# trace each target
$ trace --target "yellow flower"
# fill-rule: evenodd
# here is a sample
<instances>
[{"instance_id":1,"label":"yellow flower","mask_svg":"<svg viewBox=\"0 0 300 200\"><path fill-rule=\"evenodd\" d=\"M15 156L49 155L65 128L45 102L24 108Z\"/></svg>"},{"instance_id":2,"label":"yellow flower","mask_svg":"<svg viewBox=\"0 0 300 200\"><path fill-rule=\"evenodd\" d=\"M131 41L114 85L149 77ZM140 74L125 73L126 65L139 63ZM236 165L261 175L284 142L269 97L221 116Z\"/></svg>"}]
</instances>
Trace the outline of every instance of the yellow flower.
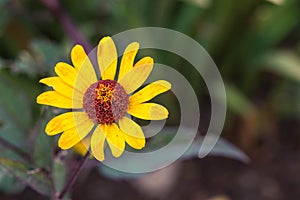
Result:
<instances>
[{"instance_id":1,"label":"yellow flower","mask_svg":"<svg viewBox=\"0 0 300 200\"><path fill-rule=\"evenodd\" d=\"M110 37L105 37L98 43L97 59L101 77L99 81L95 70L89 58L81 45L74 46L71 52L71 59L74 67L64 62L59 62L55 67L55 71L58 76L45 78L40 80L41 83L51 86L54 90L44 92L37 97L37 103L72 110L59 115L50 120L46 127L45 132L50 136L62 133L58 142L58 146L63 149L68 149L74 147L82 151L83 147L90 148L92 155L100 161L104 161L104 145L106 140L114 157L119 157L123 152L125 148L125 143L136 149L142 149L145 145L145 139L144 134L140 126L129 117L129 115L146 120L160 120L168 117L168 110L161 105L154 103L149 103L148 101L171 88L171 84L164 80L159 80L154 82L135 92L145 81L151 73L153 66L153 59L150 57L144 57L134 64L134 60L140 45L136 42L130 43L125 50L121 60L119 72L117 74L117 53L115 45L113 41Z\"/></svg>"}]
</instances>

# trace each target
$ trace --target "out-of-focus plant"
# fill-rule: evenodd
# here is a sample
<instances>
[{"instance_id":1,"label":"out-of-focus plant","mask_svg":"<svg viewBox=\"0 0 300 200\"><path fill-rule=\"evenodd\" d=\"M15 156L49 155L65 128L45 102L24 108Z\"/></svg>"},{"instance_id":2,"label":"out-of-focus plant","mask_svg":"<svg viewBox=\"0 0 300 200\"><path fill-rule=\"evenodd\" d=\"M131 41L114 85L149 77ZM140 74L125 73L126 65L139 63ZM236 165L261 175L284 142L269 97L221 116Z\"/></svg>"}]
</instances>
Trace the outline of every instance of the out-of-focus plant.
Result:
<instances>
[{"instance_id":1,"label":"out-of-focus plant","mask_svg":"<svg viewBox=\"0 0 300 200\"><path fill-rule=\"evenodd\" d=\"M226 1L218 0L145 0L135 1L131 0L89 1L83 6L80 0L63 0L60 7L56 7L55 1L34 1L0 0L0 151L0 193L20 193L27 185L43 195L50 196L62 190L76 162L77 154L67 153L55 148L55 141L43 133L47 121L56 114L57 110L43 109L35 104L35 98L44 89L37 80L51 74L53 66L59 61L69 62L69 50L80 35L70 35L71 30L66 28L71 18L76 29L94 45L103 35L112 35L125 30L142 26L159 26L178 30L192 37L205 47L219 67L226 85L228 102L228 121L225 125L224 136L230 138L235 137L242 148L247 149L259 136L270 121L275 119L269 116L276 115L277 120L289 118L299 120L300 96L299 90L300 82L300 53L299 30L300 24L299 11L300 3L296 0L272 1L258 0L230 0ZM185 60L163 52L153 52L156 61L174 67L188 78L196 91L203 110L207 110L208 105L206 89L199 76L195 76L192 68ZM211 155L223 155L246 161L244 155L237 149L221 139ZM152 148L165 145L172 137L172 128L151 141ZM186 159L197 155L197 147L202 142L198 140L181 159ZM111 177L120 175L99 165L99 171ZM206 124L201 122L201 128L205 129ZM237 127L241 132L233 134ZM121 173L120 177L129 176ZM169 124L177 124L170 120Z\"/></svg>"}]
</instances>

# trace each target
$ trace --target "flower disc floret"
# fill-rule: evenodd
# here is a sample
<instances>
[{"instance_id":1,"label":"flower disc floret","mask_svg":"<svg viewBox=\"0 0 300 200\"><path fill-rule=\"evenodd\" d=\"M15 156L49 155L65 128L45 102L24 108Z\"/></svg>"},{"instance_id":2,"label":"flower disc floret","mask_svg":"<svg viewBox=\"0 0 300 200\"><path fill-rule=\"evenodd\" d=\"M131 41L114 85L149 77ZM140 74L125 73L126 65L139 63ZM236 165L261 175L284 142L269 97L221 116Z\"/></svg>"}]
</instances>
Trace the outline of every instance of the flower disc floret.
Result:
<instances>
[{"instance_id":1,"label":"flower disc floret","mask_svg":"<svg viewBox=\"0 0 300 200\"><path fill-rule=\"evenodd\" d=\"M88 115L91 120L95 123L102 124L110 124L119 121L126 113L128 108L129 102L129 98L123 87L120 84L113 80L100 80L90 86L87 90L84 95L83 103L83 107L85 111Z\"/></svg>"}]
</instances>

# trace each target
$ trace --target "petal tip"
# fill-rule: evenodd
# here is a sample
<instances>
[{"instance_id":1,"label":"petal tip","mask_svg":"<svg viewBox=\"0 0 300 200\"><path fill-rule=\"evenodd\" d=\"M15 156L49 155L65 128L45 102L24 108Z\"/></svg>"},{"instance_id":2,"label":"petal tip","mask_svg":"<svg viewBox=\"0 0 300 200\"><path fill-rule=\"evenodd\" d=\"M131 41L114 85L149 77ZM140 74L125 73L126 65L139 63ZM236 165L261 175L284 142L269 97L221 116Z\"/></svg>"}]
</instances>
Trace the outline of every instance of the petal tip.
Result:
<instances>
[{"instance_id":1,"label":"petal tip","mask_svg":"<svg viewBox=\"0 0 300 200\"><path fill-rule=\"evenodd\" d=\"M140 45L138 42L133 42L131 43L127 46L134 48L131 50L135 50L139 49Z\"/></svg>"},{"instance_id":2,"label":"petal tip","mask_svg":"<svg viewBox=\"0 0 300 200\"><path fill-rule=\"evenodd\" d=\"M172 84L170 82L166 81L163 82L165 83L164 85L169 91L172 87Z\"/></svg>"},{"instance_id":3,"label":"petal tip","mask_svg":"<svg viewBox=\"0 0 300 200\"><path fill-rule=\"evenodd\" d=\"M36 98L36 103L40 104L44 104L41 102L43 102L43 98L42 97L43 93L41 94L39 94Z\"/></svg>"},{"instance_id":4,"label":"petal tip","mask_svg":"<svg viewBox=\"0 0 300 200\"><path fill-rule=\"evenodd\" d=\"M164 111L163 111L165 116L164 116L163 120L164 119L168 118L169 114L169 113L168 109L164 107Z\"/></svg>"},{"instance_id":5,"label":"petal tip","mask_svg":"<svg viewBox=\"0 0 300 200\"><path fill-rule=\"evenodd\" d=\"M105 160L104 157L99 157L95 155L97 154L92 154L97 160L102 162L103 161Z\"/></svg>"},{"instance_id":6,"label":"petal tip","mask_svg":"<svg viewBox=\"0 0 300 200\"><path fill-rule=\"evenodd\" d=\"M105 36L100 40L99 44L102 44L108 40L112 40L113 39L109 36Z\"/></svg>"},{"instance_id":7,"label":"petal tip","mask_svg":"<svg viewBox=\"0 0 300 200\"><path fill-rule=\"evenodd\" d=\"M149 64L152 63L154 63L154 59L151 57L146 57Z\"/></svg>"},{"instance_id":8,"label":"petal tip","mask_svg":"<svg viewBox=\"0 0 300 200\"><path fill-rule=\"evenodd\" d=\"M41 83L45 84L45 80L48 78L43 78L39 80L39 83Z\"/></svg>"},{"instance_id":9,"label":"petal tip","mask_svg":"<svg viewBox=\"0 0 300 200\"><path fill-rule=\"evenodd\" d=\"M66 150L71 148L74 146L70 146L66 141L62 140L61 141L61 137L58 141L58 147L62 149L62 150Z\"/></svg>"},{"instance_id":10,"label":"petal tip","mask_svg":"<svg viewBox=\"0 0 300 200\"><path fill-rule=\"evenodd\" d=\"M144 148L146 143L144 139L143 142L142 142L138 145L134 147L134 148L139 150Z\"/></svg>"},{"instance_id":11,"label":"petal tip","mask_svg":"<svg viewBox=\"0 0 300 200\"><path fill-rule=\"evenodd\" d=\"M112 152L112 154L115 158L119 158L123 153L123 151L119 152L121 153L116 153Z\"/></svg>"},{"instance_id":12,"label":"petal tip","mask_svg":"<svg viewBox=\"0 0 300 200\"><path fill-rule=\"evenodd\" d=\"M74 53L75 55L77 51L81 51L79 52L83 51L84 51L84 50L83 46L79 44L75 44L72 49L71 52L71 59L74 55Z\"/></svg>"},{"instance_id":13,"label":"petal tip","mask_svg":"<svg viewBox=\"0 0 300 200\"><path fill-rule=\"evenodd\" d=\"M62 150L66 150L70 148L66 148L66 145L65 147L63 143L62 145L59 141L58 146L58 147L62 149Z\"/></svg>"}]
</instances>

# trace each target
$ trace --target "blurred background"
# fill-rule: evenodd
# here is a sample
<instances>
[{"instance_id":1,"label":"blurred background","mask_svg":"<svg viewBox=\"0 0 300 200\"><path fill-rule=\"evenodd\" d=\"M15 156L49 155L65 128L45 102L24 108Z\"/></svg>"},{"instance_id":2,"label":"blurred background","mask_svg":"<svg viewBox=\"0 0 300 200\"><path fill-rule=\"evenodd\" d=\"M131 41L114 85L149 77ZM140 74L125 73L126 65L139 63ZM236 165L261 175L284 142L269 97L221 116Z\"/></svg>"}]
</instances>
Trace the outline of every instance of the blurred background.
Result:
<instances>
[{"instance_id":1,"label":"blurred background","mask_svg":"<svg viewBox=\"0 0 300 200\"><path fill-rule=\"evenodd\" d=\"M53 74L53 68L58 61L70 62L70 50L75 43L82 43L88 51L92 49L103 36L116 34L129 29L147 26L155 26L168 28L182 32L199 42L208 52L218 67L225 83L228 105L227 116L221 138L229 142L220 152L201 159L196 156L187 156L160 171L144 175L119 174L91 161L83 170L67 198L76 200L123 199L226 200L276 200L300 198L300 56L300 0L138 0L92 0L88 1L72 0L0 0L0 177L0 200L31 199L49 199L54 190L60 191L74 167L81 157L76 153L59 151L54 137L49 137L44 134L44 128L47 121L58 113L58 109L37 105L34 98L47 88L38 83L39 79ZM210 103L208 94L201 77L196 76L191 66L182 59L164 52L154 52L155 61L174 67L186 76L195 89L200 102L201 118L199 137L206 131L210 116ZM171 94L167 97L159 97L156 101L163 101L172 108L177 106ZM178 122L178 109L171 110L172 114L167 124L175 126ZM241 156L233 156L233 153L243 153L249 157L249 161ZM154 55L149 51L141 51L140 55Z\"/></svg>"}]
</instances>

